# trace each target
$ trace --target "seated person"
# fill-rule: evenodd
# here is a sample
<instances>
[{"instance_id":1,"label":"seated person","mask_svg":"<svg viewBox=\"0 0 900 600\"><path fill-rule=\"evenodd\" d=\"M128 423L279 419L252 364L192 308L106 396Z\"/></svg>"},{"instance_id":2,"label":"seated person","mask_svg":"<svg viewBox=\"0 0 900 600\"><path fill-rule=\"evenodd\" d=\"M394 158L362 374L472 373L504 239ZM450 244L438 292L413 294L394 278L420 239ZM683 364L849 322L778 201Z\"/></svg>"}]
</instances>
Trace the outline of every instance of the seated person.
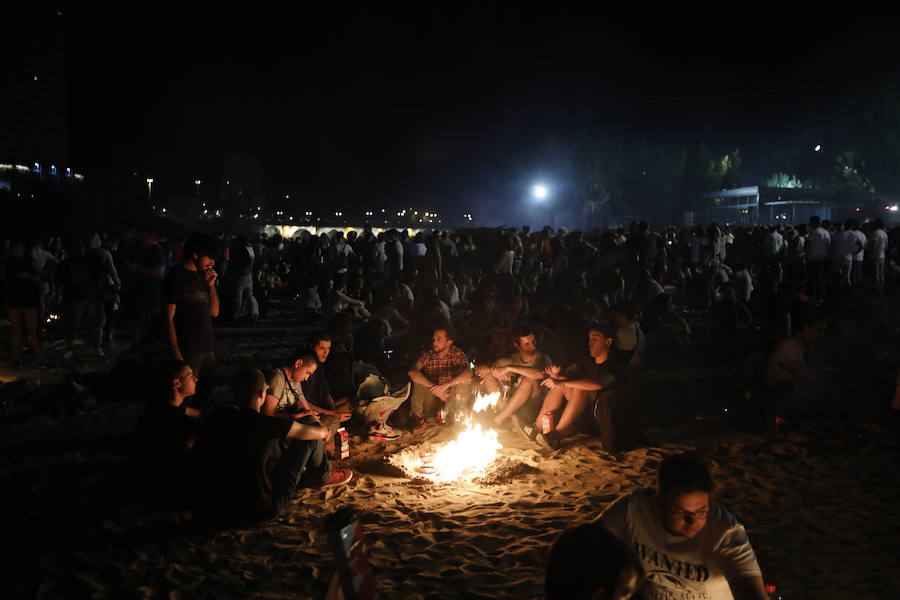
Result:
<instances>
[{"instance_id":1,"label":"seated person","mask_svg":"<svg viewBox=\"0 0 900 600\"><path fill-rule=\"evenodd\" d=\"M768 359L764 377L764 386L776 404L776 410L785 408L790 412L821 414L827 401L836 402L835 395L840 392L830 376L831 369L822 364L810 365L815 348L823 342L827 329L826 322L820 314L811 311L801 315L799 332L780 341Z\"/></svg>"},{"instance_id":2,"label":"seated person","mask_svg":"<svg viewBox=\"0 0 900 600\"><path fill-rule=\"evenodd\" d=\"M494 424L501 425L512 417L519 429L521 423L532 423L541 400L547 389L539 384L545 376L544 371L552 364L549 356L537 350L535 337L530 326L521 323L514 330L513 353L494 362L492 366L477 365L475 371L482 379L485 390L489 393L500 391L501 382L512 381L514 388L512 395L494 418ZM531 405L530 409L524 408L521 420L516 414L527 404Z\"/></svg>"},{"instance_id":3,"label":"seated person","mask_svg":"<svg viewBox=\"0 0 900 600\"><path fill-rule=\"evenodd\" d=\"M194 513L197 518L204 519L249 522L273 518L285 510L298 486L323 487L347 483L352 477L352 470L333 470L324 451L323 441L328 435L328 430L321 426L260 414L260 409L266 400L267 385L263 374L255 369L244 369L235 375L233 386L234 399L237 405L220 407L212 412L197 447L199 469Z\"/></svg>"},{"instance_id":4,"label":"seated person","mask_svg":"<svg viewBox=\"0 0 900 600\"><path fill-rule=\"evenodd\" d=\"M313 334L311 341L311 351L314 355L317 364L323 367L313 370L306 379L301 379L301 396L305 398L307 404L313 412L317 414L322 423L334 432L340 425L350 419L352 415L352 408L348 397L333 398L324 367L330 355L332 343L330 335L322 330ZM309 352L302 352L306 359L310 361ZM273 380L269 381L271 387Z\"/></svg>"},{"instance_id":5,"label":"seated person","mask_svg":"<svg viewBox=\"0 0 900 600\"><path fill-rule=\"evenodd\" d=\"M545 600L595 599L600 600L628 600L633 597L643 579L644 569L628 545L602 526L595 523L587 523L566 530L552 543L547 560L545 583Z\"/></svg>"},{"instance_id":6,"label":"seated person","mask_svg":"<svg viewBox=\"0 0 900 600\"><path fill-rule=\"evenodd\" d=\"M560 439L574 427L577 418L587 406L598 399L598 392L612 386L615 381L614 368L610 358L615 332L614 326L603 324L593 324L588 330L588 347L590 360L583 360L572 364L564 370L559 365L553 365L546 370L548 377L541 384L550 389L544 401L535 424L536 440L541 446L556 451L560 446ZM558 414L562 413L552 429L547 432L543 431L540 423L542 416L548 413ZM601 426L603 430L612 429L611 415Z\"/></svg>"},{"instance_id":7,"label":"seated person","mask_svg":"<svg viewBox=\"0 0 900 600\"><path fill-rule=\"evenodd\" d=\"M722 298L715 302L710 309L707 327L707 337L713 341L739 342L745 339L753 322L751 314L746 305L738 301L736 289L732 282L725 282L719 289Z\"/></svg>"},{"instance_id":8,"label":"seated person","mask_svg":"<svg viewBox=\"0 0 900 600\"><path fill-rule=\"evenodd\" d=\"M288 365L273 370L268 373L267 380L269 391L260 412L269 416L282 416L299 420L307 424L319 425L329 430L330 434L325 441L326 450L332 453L334 449L334 434L344 421L351 417L349 410L340 412L311 404L306 397L302 385L319 370L317 357L312 350L300 349L294 351L293 356Z\"/></svg>"},{"instance_id":9,"label":"seated person","mask_svg":"<svg viewBox=\"0 0 900 600\"><path fill-rule=\"evenodd\" d=\"M689 454L675 454L664 459L659 466L656 489L639 488L610 504L597 521L634 549L648 574L641 592L649 598L693 597L714 600L764 600L768 598L756 557L744 528L730 512L719 504L710 502L713 483L709 470L700 458Z\"/></svg>"},{"instance_id":10,"label":"seated person","mask_svg":"<svg viewBox=\"0 0 900 600\"><path fill-rule=\"evenodd\" d=\"M472 376L467 356L454 345L455 333L451 325L442 325L433 329L432 340L432 348L422 354L413 367L407 372L412 383L411 408L411 430L415 433L427 428L426 409L429 415L447 404L453 387L471 380Z\"/></svg>"},{"instance_id":11,"label":"seated person","mask_svg":"<svg viewBox=\"0 0 900 600\"><path fill-rule=\"evenodd\" d=\"M657 295L651 303L642 312L641 326L647 337L648 350L651 350L650 345L668 349L683 347L689 345L691 330L688 324L673 308L673 297L666 293L662 293Z\"/></svg>"},{"instance_id":12,"label":"seated person","mask_svg":"<svg viewBox=\"0 0 900 600\"><path fill-rule=\"evenodd\" d=\"M182 498L192 475L192 469L188 454L199 422L200 412L184 404L185 399L194 395L198 379L185 361L169 360L159 368L155 378L158 388L148 403L135 428L132 438L128 475L131 489L136 494L159 498Z\"/></svg>"},{"instance_id":13,"label":"seated person","mask_svg":"<svg viewBox=\"0 0 900 600\"><path fill-rule=\"evenodd\" d=\"M611 307L611 318L616 327L615 336L615 346L619 354L618 358L622 363L632 366L640 365L645 351L646 338L636 318L636 311L631 303L621 302Z\"/></svg>"}]
</instances>

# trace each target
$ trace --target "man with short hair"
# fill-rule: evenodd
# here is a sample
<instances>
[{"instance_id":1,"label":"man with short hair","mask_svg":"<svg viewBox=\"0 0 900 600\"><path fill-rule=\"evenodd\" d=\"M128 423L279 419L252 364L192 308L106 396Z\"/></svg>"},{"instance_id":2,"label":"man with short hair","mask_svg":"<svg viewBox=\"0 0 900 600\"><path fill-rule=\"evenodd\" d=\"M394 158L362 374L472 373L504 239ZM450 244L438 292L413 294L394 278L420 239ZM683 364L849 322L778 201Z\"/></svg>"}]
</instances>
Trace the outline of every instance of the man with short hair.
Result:
<instances>
[{"instance_id":1,"label":"man with short hair","mask_svg":"<svg viewBox=\"0 0 900 600\"><path fill-rule=\"evenodd\" d=\"M412 432L417 433L427 427L426 410L430 413L446 405L454 386L470 381L472 376L467 356L454 345L455 330L449 325L443 325L433 329L432 340L432 348L422 354L413 367L408 371L408 375L413 384L411 403Z\"/></svg>"},{"instance_id":2,"label":"man with short hair","mask_svg":"<svg viewBox=\"0 0 900 600\"><path fill-rule=\"evenodd\" d=\"M855 233L852 231L853 223L853 219L847 219L844 224L842 230L833 234L831 247L833 264L832 265L833 277L836 275L839 279L839 283L844 286L850 286L853 260L853 256L858 252L862 251L863 247Z\"/></svg>"},{"instance_id":3,"label":"man with short hair","mask_svg":"<svg viewBox=\"0 0 900 600\"><path fill-rule=\"evenodd\" d=\"M178 360L169 360L158 368L154 380L155 387L132 436L128 473L130 486L135 494L181 500L192 475L188 454L199 422L200 412L185 405L184 401L195 394L198 379L188 363Z\"/></svg>"},{"instance_id":4,"label":"man with short hair","mask_svg":"<svg viewBox=\"0 0 900 600\"><path fill-rule=\"evenodd\" d=\"M614 370L610 360L610 355L615 335L615 327L607 324L594 324L589 327L588 336L588 347L590 360L584 360L571 364L564 370L558 365L549 366L546 370L547 378L541 384L550 389L542 405L535 427L535 439L541 446L553 450L559 449L561 438L574 427L576 420L587 406L593 402L602 402L603 418L600 424L604 447L611 451L613 443L613 424L611 412L611 398L607 396L600 398L599 391L609 389L615 382ZM543 416L549 413L561 413L549 432L544 430L541 421Z\"/></svg>"},{"instance_id":5,"label":"man with short hair","mask_svg":"<svg viewBox=\"0 0 900 600\"><path fill-rule=\"evenodd\" d=\"M512 382L514 389L512 395L494 418L494 424L501 425L512 417L517 429L521 429L521 424L533 422L536 415L537 404L547 392L547 388L540 385L540 381L545 377L544 371L552 364L549 355L537 350L536 340L531 327L526 324L519 324L513 330L513 346L515 351L507 357L498 359L491 365L477 365L474 372L482 378L485 390L489 393L500 392L501 382Z\"/></svg>"},{"instance_id":6,"label":"man with short hair","mask_svg":"<svg viewBox=\"0 0 900 600\"><path fill-rule=\"evenodd\" d=\"M650 600L703 598L709 600L764 600L768 598L755 554L743 525L723 506L710 501L713 485L710 472L702 460L692 454L678 454L665 458L658 467L657 488L639 488L610 504L596 521L633 547L646 572L646 578L642 593Z\"/></svg>"},{"instance_id":7,"label":"man with short hair","mask_svg":"<svg viewBox=\"0 0 900 600\"><path fill-rule=\"evenodd\" d=\"M220 407L211 413L201 439L197 445L199 468L194 516L202 519L248 522L270 519L282 513L287 507L297 487L322 487L346 484L352 477L352 471L332 469L321 442L328 436L328 430L317 425L304 424L294 420L260 414L260 409L266 400L268 386L262 373L255 369L245 369L234 375L233 390L236 406Z\"/></svg>"},{"instance_id":8,"label":"man with short hair","mask_svg":"<svg viewBox=\"0 0 900 600\"><path fill-rule=\"evenodd\" d=\"M218 316L220 308L216 289L217 273L213 268L218 250L211 236L195 233L190 236L184 245L184 254L181 263L172 268L164 282L162 296L165 331L172 358L189 363L201 382L191 405L204 409L211 395L215 375L215 345L212 318Z\"/></svg>"},{"instance_id":9,"label":"man with short hair","mask_svg":"<svg viewBox=\"0 0 900 600\"><path fill-rule=\"evenodd\" d=\"M821 217L817 216L812 216L809 221L809 232L806 239L805 245L807 276L812 294L819 294L823 291L825 272L825 262L828 258L831 241L831 234L822 227Z\"/></svg>"},{"instance_id":10,"label":"man with short hair","mask_svg":"<svg viewBox=\"0 0 900 600\"><path fill-rule=\"evenodd\" d=\"M317 331L310 337L310 349L315 355L317 361L321 368L314 370L306 380L302 381L302 387L303 393L312 410L322 416L328 416L343 422L347 421L352 414L349 397L343 397L336 400L332 397L330 387L326 373L325 365L331 353L332 344L331 335L324 331Z\"/></svg>"},{"instance_id":11,"label":"man with short hair","mask_svg":"<svg viewBox=\"0 0 900 600\"><path fill-rule=\"evenodd\" d=\"M874 286L876 292L881 293L884 287L884 273L885 259L888 242L888 237L884 229L884 225L882 219L875 219L872 224L873 228L871 235L871 247L870 256L874 265Z\"/></svg>"}]
</instances>

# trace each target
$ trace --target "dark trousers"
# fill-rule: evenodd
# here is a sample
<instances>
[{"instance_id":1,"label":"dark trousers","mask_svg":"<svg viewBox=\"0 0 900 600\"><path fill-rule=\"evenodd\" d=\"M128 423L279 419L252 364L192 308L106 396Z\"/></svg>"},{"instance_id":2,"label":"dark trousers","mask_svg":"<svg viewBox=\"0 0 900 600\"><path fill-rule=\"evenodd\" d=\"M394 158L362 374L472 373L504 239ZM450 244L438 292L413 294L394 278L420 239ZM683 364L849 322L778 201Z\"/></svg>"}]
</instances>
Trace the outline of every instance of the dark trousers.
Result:
<instances>
[{"instance_id":1,"label":"dark trousers","mask_svg":"<svg viewBox=\"0 0 900 600\"><path fill-rule=\"evenodd\" d=\"M286 509L298 487L316 486L324 482L330 474L331 466L324 448L324 442L320 440L291 440L286 446L280 459L270 476L273 486L273 503L269 512L272 517L279 515Z\"/></svg>"},{"instance_id":2,"label":"dark trousers","mask_svg":"<svg viewBox=\"0 0 900 600\"><path fill-rule=\"evenodd\" d=\"M216 365L214 352L204 352L202 353L184 353L183 358L191 367L194 373L198 377L196 392L189 404L194 408L202 410L208 408L210 399L215 381L215 367Z\"/></svg>"}]
</instances>

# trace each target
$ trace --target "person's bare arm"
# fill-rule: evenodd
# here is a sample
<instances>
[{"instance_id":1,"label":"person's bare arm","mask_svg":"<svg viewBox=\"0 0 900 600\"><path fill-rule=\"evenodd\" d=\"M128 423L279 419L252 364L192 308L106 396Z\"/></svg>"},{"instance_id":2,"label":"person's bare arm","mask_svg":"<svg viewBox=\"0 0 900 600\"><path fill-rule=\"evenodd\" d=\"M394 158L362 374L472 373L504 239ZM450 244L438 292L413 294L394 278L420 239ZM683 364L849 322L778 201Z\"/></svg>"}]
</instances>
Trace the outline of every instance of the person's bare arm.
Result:
<instances>
[{"instance_id":1,"label":"person's bare arm","mask_svg":"<svg viewBox=\"0 0 900 600\"><path fill-rule=\"evenodd\" d=\"M735 600L768 600L769 596L765 589L765 585L761 576L744 577L728 581L733 596Z\"/></svg>"},{"instance_id":2,"label":"person's bare arm","mask_svg":"<svg viewBox=\"0 0 900 600\"><path fill-rule=\"evenodd\" d=\"M174 324L174 317L176 310L176 304L164 304L164 316L167 339L174 359L183 361L184 359L182 354L178 345L177 336Z\"/></svg>"},{"instance_id":3,"label":"person's bare arm","mask_svg":"<svg viewBox=\"0 0 900 600\"><path fill-rule=\"evenodd\" d=\"M428 379L418 368L413 368L408 371L408 375L411 381L418 384L422 385L428 388L432 388L435 384Z\"/></svg>"},{"instance_id":4,"label":"person's bare arm","mask_svg":"<svg viewBox=\"0 0 900 600\"><path fill-rule=\"evenodd\" d=\"M210 315L214 318L219 316L220 310L220 304L216 288L216 281L219 274L212 268L208 268L204 274L204 279L209 287L210 307Z\"/></svg>"},{"instance_id":5,"label":"person's bare arm","mask_svg":"<svg viewBox=\"0 0 900 600\"><path fill-rule=\"evenodd\" d=\"M275 416L275 411L278 403L278 399L268 393L260 409L260 413L264 415L271 416Z\"/></svg>"},{"instance_id":6,"label":"person's bare arm","mask_svg":"<svg viewBox=\"0 0 900 600\"><path fill-rule=\"evenodd\" d=\"M511 366L503 366L499 367L493 367L490 373L500 380L509 380L509 373L517 374L530 379L539 380L543 379L545 375L543 371L538 369L525 367Z\"/></svg>"}]
</instances>

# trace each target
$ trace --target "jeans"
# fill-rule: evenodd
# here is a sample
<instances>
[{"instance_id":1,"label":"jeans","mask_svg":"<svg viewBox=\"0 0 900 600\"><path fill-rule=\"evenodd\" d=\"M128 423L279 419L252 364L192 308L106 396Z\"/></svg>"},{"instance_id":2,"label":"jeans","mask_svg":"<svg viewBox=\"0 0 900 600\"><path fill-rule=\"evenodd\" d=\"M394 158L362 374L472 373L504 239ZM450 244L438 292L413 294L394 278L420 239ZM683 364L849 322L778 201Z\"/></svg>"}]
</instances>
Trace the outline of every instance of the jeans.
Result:
<instances>
[{"instance_id":1,"label":"jeans","mask_svg":"<svg viewBox=\"0 0 900 600\"><path fill-rule=\"evenodd\" d=\"M301 487L321 485L331 473L331 467L324 448L324 442L320 440L291 440L287 445L280 460L270 476L273 487L272 505L267 516L274 517L282 513L289 504L297 488Z\"/></svg>"}]
</instances>

